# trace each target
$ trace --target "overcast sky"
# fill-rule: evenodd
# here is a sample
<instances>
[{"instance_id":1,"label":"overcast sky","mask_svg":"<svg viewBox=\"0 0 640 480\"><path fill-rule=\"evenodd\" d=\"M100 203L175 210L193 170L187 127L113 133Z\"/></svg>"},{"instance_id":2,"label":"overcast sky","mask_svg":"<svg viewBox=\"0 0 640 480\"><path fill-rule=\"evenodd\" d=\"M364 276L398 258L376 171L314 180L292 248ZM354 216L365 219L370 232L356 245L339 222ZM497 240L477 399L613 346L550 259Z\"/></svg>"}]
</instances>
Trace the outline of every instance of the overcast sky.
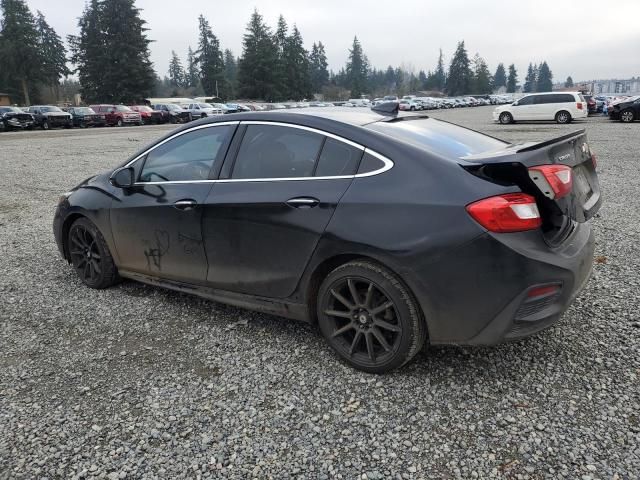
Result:
<instances>
[{"instance_id":1,"label":"overcast sky","mask_svg":"<svg viewBox=\"0 0 640 480\"><path fill-rule=\"evenodd\" d=\"M415 71L433 69L436 63L439 47L443 49L447 66L459 40L464 40L471 58L477 51L486 59L492 72L499 62L515 64L522 84L529 62L547 61L554 75L554 81L564 80L570 74L574 80L621 78L640 76L640 0L485 0L478 2L463 0L398 0L390 2L355 0L271 0L262 2L239 0L136 0L150 29L148 36L152 39L151 58L160 77L166 75L171 50L175 50L184 61L188 46L197 47L197 16L204 13L224 48L229 48L237 55L242 54L242 36L251 13L256 6L270 26L274 27L281 12L289 24L297 24L308 50L315 40L325 43L330 68L337 71L345 64L353 36L357 35L373 67L384 68L390 64L414 67ZM41 10L48 21L62 37L77 33L77 18L84 8L85 0L26 0L32 11Z\"/></svg>"}]
</instances>

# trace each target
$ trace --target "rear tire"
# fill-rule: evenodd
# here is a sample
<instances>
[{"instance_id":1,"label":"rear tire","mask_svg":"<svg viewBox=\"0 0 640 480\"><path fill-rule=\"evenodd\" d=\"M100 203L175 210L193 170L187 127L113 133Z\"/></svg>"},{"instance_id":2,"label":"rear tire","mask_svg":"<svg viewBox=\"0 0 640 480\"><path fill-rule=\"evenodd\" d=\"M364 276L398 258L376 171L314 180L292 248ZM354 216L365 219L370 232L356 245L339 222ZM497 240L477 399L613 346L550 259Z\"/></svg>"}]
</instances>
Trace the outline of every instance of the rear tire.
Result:
<instances>
[{"instance_id":1,"label":"rear tire","mask_svg":"<svg viewBox=\"0 0 640 480\"><path fill-rule=\"evenodd\" d=\"M555 121L559 124L567 124L571 122L572 120L570 113L566 111L561 111L557 113L555 117Z\"/></svg>"},{"instance_id":2,"label":"rear tire","mask_svg":"<svg viewBox=\"0 0 640 480\"><path fill-rule=\"evenodd\" d=\"M67 245L71 262L79 277L84 284L91 288L98 289L103 289L113 285L119 281L116 265L103 236L95 225L86 218L80 218L73 223L69 230L67 241Z\"/></svg>"},{"instance_id":3,"label":"rear tire","mask_svg":"<svg viewBox=\"0 0 640 480\"><path fill-rule=\"evenodd\" d=\"M123 122L121 118L118 118L116 124L117 127L121 127L123 126Z\"/></svg>"},{"instance_id":4,"label":"rear tire","mask_svg":"<svg viewBox=\"0 0 640 480\"><path fill-rule=\"evenodd\" d=\"M50 128L48 121L44 120L41 126L43 130L49 130Z\"/></svg>"},{"instance_id":5,"label":"rear tire","mask_svg":"<svg viewBox=\"0 0 640 480\"><path fill-rule=\"evenodd\" d=\"M635 119L635 115L634 111L630 109L625 109L627 110L623 110L620 114L620 121L624 123L630 123L634 121Z\"/></svg>"},{"instance_id":6,"label":"rear tire","mask_svg":"<svg viewBox=\"0 0 640 480\"><path fill-rule=\"evenodd\" d=\"M338 267L329 274L320 287L318 294L317 313L319 328L330 346L348 363L355 368L371 373L383 373L400 367L409 362L421 349L427 336L426 326L417 303L408 289L397 276L382 266L366 261L354 261Z\"/></svg>"},{"instance_id":7,"label":"rear tire","mask_svg":"<svg viewBox=\"0 0 640 480\"><path fill-rule=\"evenodd\" d=\"M513 116L508 112L502 112L499 117L499 122L502 124L509 124L513 123Z\"/></svg>"}]
</instances>

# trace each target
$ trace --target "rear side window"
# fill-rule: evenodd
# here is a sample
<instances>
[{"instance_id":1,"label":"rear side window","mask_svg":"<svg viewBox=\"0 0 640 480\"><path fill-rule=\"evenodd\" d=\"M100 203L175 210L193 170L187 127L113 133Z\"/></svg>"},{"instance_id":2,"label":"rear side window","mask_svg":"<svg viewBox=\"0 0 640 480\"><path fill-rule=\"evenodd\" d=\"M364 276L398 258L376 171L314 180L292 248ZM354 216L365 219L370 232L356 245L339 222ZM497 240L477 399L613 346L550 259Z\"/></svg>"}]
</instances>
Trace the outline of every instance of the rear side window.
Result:
<instances>
[{"instance_id":1,"label":"rear side window","mask_svg":"<svg viewBox=\"0 0 640 480\"><path fill-rule=\"evenodd\" d=\"M311 177L325 136L301 129L274 125L248 125L233 168L232 179L290 178Z\"/></svg>"},{"instance_id":2,"label":"rear side window","mask_svg":"<svg viewBox=\"0 0 640 480\"><path fill-rule=\"evenodd\" d=\"M315 173L315 177L352 175L354 174L362 156L362 150L340 141L335 140L331 138L327 138L321 153Z\"/></svg>"},{"instance_id":3,"label":"rear side window","mask_svg":"<svg viewBox=\"0 0 640 480\"><path fill-rule=\"evenodd\" d=\"M148 153L140 175L140 181L145 182L208 180L210 172L215 162L219 160L224 156L226 149L222 148L226 143L233 128L232 126L218 126L198 129L178 136L161 145Z\"/></svg>"},{"instance_id":4,"label":"rear side window","mask_svg":"<svg viewBox=\"0 0 640 480\"><path fill-rule=\"evenodd\" d=\"M383 161L367 152L363 157L357 173L359 174L364 174L373 172L379 170L385 166L385 164Z\"/></svg>"}]
</instances>

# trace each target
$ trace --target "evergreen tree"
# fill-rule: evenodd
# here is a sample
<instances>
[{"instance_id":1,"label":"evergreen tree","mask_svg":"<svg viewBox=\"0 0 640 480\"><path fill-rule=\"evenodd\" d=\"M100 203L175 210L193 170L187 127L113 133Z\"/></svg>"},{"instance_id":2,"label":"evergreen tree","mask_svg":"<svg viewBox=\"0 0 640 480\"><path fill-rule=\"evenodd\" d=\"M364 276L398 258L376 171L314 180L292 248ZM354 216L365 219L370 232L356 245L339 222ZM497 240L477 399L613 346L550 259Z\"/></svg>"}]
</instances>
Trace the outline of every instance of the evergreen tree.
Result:
<instances>
[{"instance_id":1,"label":"evergreen tree","mask_svg":"<svg viewBox=\"0 0 640 480\"><path fill-rule=\"evenodd\" d=\"M492 92L492 78L486 62L477 52L473 60L474 69L473 88L473 92L477 94L487 94Z\"/></svg>"},{"instance_id":2,"label":"evergreen tree","mask_svg":"<svg viewBox=\"0 0 640 480\"><path fill-rule=\"evenodd\" d=\"M423 71L425 70L420 70L418 74L419 89L424 90L427 88L427 74Z\"/></svg>"},{"instance_id":3,"label":"evergreen tree","mask_svg":"<svg viewBox=\"0 0 640 480\"><path fill-rule=\"evenodd\" d=\"M228 87L226 83L223 56L218 39L213 33L209 23L203 15L200 15L198 19L199 25L199 44L195 59L199 67L201 83L207 95L215 95L226 99Z\"/></svg>"},{"instance_id":4,"label":"evergreen tree","mask_svg":"<svg viewBox=\"0 0 640 480\"><path fill-rule=\"evenodd\" d=\"M517 71L514 64L510 64L508 68L508 75L506 87L507 87L507 93L515 93L518 86Z\"/></svg>"},{"instance_id":5,"label":"evergreen tree","mask_svg":"<svg viewBox=\"0 0 640 480\"><path fill-rule=\"evenodd\" d=\"M236 59L231 50L227 49L224 52L225 81L228 87L228 96L235 99L237 87L237 63Z\"/></svg>"},{"instance_id":6,"label":"evergreen tree","mask_svg":"<svg viewBox=\"0 0 640 480\"><path fill-rule=\"evenodd\" d=\"M79 20L80 35L69 37L72 54L72 60L76 67L82 88L83 95L88 102L95 101L131 103L140 101L151 94L155 85L155 73L149 57L149 46L151 42L146 35L146 22L140 17L140 10L135 5L135 0L91 0Z\"/></svg>"},{"instance_id":7,"label":"evergreen tree","mask_svg":"<svg viewBox=\"0 0 640 480\"><path fill-rule=\"evenodd\" d=\"M311 85L313 93L317 93L321 91L323 86L327 85L329 82L328 64L324 46L321 41L316 44L314 42L310 56L310 69Z\"/></svg>"},{"instance_id":8,"label":"evergreen tree","mask_svg":"<svg viewBox=\"0 0 640 480\"><path fill-rule=\"evenodd\" d=\"M357 98L365 92L366 88L368 69L368 62L358 39L355 36L352 47L349 51L349 58L346 66L347 84L348 87L351 91L352 98Z\"/></svg>"},{"instance_id":9,"label":"evergreen tree","mask_svg":"<svg viewBox=\"0 0 640 480\"><path fill-rule=\"evenodd\" d=\"M292 98L291 86L288 81L287 64L285 57L285 53L289 36L287 23L282 13L278 19L276 30L273 37L273 42L277 50L277 62L273 65L274 75L274 81L276 85L276 91L275 96L279 98L288 99Z\"/></svg>"},{"instance_id":10,"label":"evergreen tree","mask_svg":"<svg viewBox=\"0 0 640 480\"><path fill-rule=\"evenodd\" d=\"M553 76L551 71L546 61L542 61L538 70L537 82L536 87L537 85L536 91L543 92L548 92L552 91L553 85Z\"/></svg>"},{"instance_id":11,"label":"evergreen tree","mask_svg":"<svg viewBox=\"0 0 640 480\"><path fill-rule=\"evenodd\" d=\"M452 96L470 93L473 74L470 67L470 63L465 46L464 41L459 42L451 62L447 79L447 93Z\"/></svg>"},{"instance_id":12,"label":"evergreen tree","mask_svg":"<svg viewBox=\"0 0 640 480\"><path fill-rule=\"evenodd\" d=\"M36 19L39 41L39 49L42 62L42 79L46 85L50 87L53 92L57 92L51 96L57 98L57 93L61 78L68 76L71 72L67 66L66 49L61 39L57 34L54 29L49 26L42 13L38 10Z\"/></svg>"},{"instance_id":13,"label":"evergreen tree","mask_svg":"<svg viewBox=\"0 0 640 480\"><path fill-rule=\"evenodd\" d=\"M568 76L565 82L564 86L567 88L571 88L575 85L574 84L573 80L571 76Z\"/></svg>"},{"instance_id":14,"label":"evergreen tree","mask_svg":"<svg viewBox=\"0 0 640 480\"><path fill-rule=\"evenodd\" d=\"M0 26L0 85L5 85L13 97L26 105L30 105L31 95L35 90L35 86L39 81L44 80L46 75L43 65L43 59L39 49L39 34L35 20L24 0L0 0L0 8L3 17Z\"/></svg>"},{"instance_id":15,"label":"evergreen tree","mask_svg":"<svg viewBox=\"0 0 640 480\"><path fill-rule=\"evenodd\" d=\"M248 98L261 99L268 101L273 101L279 97L275 90L277 86L273 66L278 60L278 49L272 37L270 29L264 22L262 17L256 9L253 13L247 26L247 30L243 38L243 56L238 62L238 86L240 95Z\"/></svg>"},{"instance_id":16,"label":"evergreen tree","mask_svg":"<svg viewBox=\"0 0 640 480\"><path fill-rule=\"evenodd\" d=\"M171 59L169 65L168 73L168 77L170 82L173 87L181 87L186 86L186 75L184 69L180 60L178 56L175 51L171 51Z\"/></svg>"},{"instance_id":17,"label":"evergreen tree","mask_svg":"<svg viewBox=\"0 0 640 480\"><path fill-rule=\"evenodd\" d=\"M187 60L187 65L185 73L185 81L186 87L197 87L199 82L199 77L198 66L195 53L189 45L188 49Z\"/></svg>"},{"instance_id":18,"label":"evergreen tree","mask_svg":"<svg viewBox=\"0 0 640 480\"><path fill-rule=\"evenodd\" d=\"M447 80L446 74L444 66L444 59L442 49L440 48L438 61L434 75L435 88L443 92L446 86Z\"/></svg>"},{"instance_id":19,"label":"evergreen tree","mask_svg":"<svg viewBox=\"0 0 640 480\"><path fill-rule=\"evenodd\" d=\"M286 84L288 87L288 97L298 101L311 96L311 84L308 52L304 49L302 37L296 25L294 25L292 33L286 40L283 52L283 61Z\"/></svg>"},{"instance_id":20,"label":"evergreen tree","mask_svg":"<svg viewBox=\"0 0 640 480\"><path fill-rule=\"evenodd\" d=\"M530 63L527 70L527 74L525 78L525 82L523 86L523 92L528 93L536 91L535 89L537 80L536 77L535 69L532 63Z\"/></svg>"},{"instance_id":21,"label":"evergreen tree","mask_svg":"<svg viewBox=\"0 0 640 480\"><path fill-rule=\"evenodd\" d=\"M493 89L496 90L502 87L506 87L507 83L507 78L505 68L503 63L499 63L496 70L493 80Z\"/></svg>"},{"instance_id":22,"label":"evergreen tree","mask_svg":"<svg viewBox=\"0 0 640 480\"><path fill-rule=\"evenodd\" d=\"M389 65L386 70L384 75L385 83L385 93L391 93L395 91L397 84L397 80L395 75L395 71L391 65Z\"/></svg>"}]
</instances>

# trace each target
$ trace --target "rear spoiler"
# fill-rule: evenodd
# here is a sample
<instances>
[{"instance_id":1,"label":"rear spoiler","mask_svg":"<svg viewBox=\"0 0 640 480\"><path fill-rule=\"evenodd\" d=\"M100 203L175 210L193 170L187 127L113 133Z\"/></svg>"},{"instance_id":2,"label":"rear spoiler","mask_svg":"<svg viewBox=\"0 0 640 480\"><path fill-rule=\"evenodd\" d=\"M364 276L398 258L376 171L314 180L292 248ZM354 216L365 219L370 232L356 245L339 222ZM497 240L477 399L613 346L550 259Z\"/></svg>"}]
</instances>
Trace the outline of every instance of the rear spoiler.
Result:
<instances>
[{"instance_id":1,"label":"rear spoiler","mask_svg":"<svg viewBox=\"0 0 640 480\"><path fill-rule=\"evenodd\" d=\"M531 144L517 150L516 149L516 153L522 153L537 150L551 145L560 142L571 139L574 137L578 137L585 134L586 130L585 129L581 129L565 135L558 137L553 138L549 140L538 143Z\"/></svg>"}]
</instances>

